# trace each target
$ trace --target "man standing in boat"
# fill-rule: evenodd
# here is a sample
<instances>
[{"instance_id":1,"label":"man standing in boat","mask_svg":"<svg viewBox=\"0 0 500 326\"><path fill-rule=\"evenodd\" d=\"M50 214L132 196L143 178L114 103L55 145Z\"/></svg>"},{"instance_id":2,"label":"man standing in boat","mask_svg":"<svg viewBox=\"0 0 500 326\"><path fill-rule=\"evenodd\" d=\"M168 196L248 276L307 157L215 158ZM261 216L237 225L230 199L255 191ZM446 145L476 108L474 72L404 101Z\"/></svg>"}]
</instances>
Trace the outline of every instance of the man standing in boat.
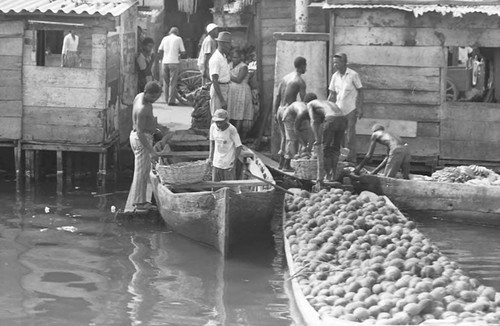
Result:
<instances>
[{"instance_id":1,"label":"man standing in boat","mask_svg":"<svg viewBox=\"0 0 500 326\"><path fill-rule=\"evenodd\" d=\"M377 143L379 143L387 147L387 155L385 158L377 168L370 173L374 174L381 170L385 166L384 175L387 177L394 177L401 168L404 179L409 179L410 160L411 158L407 144L402 141L401 138L385 130L383 126L379 124L375 124L372 128L372 134L368 152L362 162L358 165L354 171L357 175L363 167L372 157Z\"/></svg>"},{"instance_id":2,"label":"man standing in boat","mask_svg":"<svg viewBox=\"0 0 500 326\"><path fill-rule=\"evenodd\" d=\"M149 175L151 163L151 159L157 159L159 156L153 147L153 136L157 127L157 123L153 113L153 108L152 104L160 98L162 91L160 84L154 81L151 81L146 84L144 92L137 95L134 100L133 105L132 119L133 123L133 129L130 134L130 144L135 156L134 165L134 173L133 180L125 207L125 212L145 212L156 209L148 200L147 195L147 184L149 180Z\"/></svg>"},{"instance_id":3,"label":"man standing in boat","mask_svg":"<svg viewBox=\"0 0 500 326\"><path fill-rule=\"evenodd\" d=\"M308 102L306 111L299 114L295 122L296 128L299 127L304 119L310 119L310 123L315 141L314 148L317 158L317 179L315 189L321 188L325 173L328 180L335 180L337 166L340 154L341 145L344 139L347 126L347 118L337 105L327 100L317 100L315 94L311 93L305 98Z\"/></svg>"},{"instance_id":4,"label":"man standing in boat","mask_svg":"<svg viewBox=\"0 0 500 326\"><path fill-rule=\"evenodd\" d=\"M300 94L300 100L304 100L306 92L306 84L302 77L302 75L306 72L307 64L306 59L302 57L297 57L294 61L295 71L286 75L280 82L274 103L274 108L273 113L280 131L281 139L280 149L278 154L280 155L279 162L279 169L286 171L293 171L290 165L290 162L293 157L292 154L287 152L287 140L286 129L283 120L283 118L286 108L291 104L297 100L297 95Z\"/></svg>"},{"instance_id":5,"label":"man standing in boat","mask_svg":"<svg viewBox=\"0 0 500 326\"><path fill-rule=\"evenodd\" d=\"M213 114L213 122L210 128L210 152L208 160L208 163L213 165L213 171L212 180L215 181L232 180L236 179L236 163L242 149L242 144L236 128L229 123L229 118L227 110L219 109Z\"/></svg>"}]
</instances>

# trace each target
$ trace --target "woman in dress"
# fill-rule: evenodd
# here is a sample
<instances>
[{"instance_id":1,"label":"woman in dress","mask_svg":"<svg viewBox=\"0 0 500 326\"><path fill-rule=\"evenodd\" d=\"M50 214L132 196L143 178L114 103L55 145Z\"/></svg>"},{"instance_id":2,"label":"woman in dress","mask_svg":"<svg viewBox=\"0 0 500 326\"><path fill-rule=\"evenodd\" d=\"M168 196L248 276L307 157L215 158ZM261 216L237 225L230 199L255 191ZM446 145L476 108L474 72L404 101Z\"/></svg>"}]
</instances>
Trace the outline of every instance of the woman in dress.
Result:
<instances>
[{"instance_id":1,"label":"woman in dress","mask_svg":"<svg viewBox=\"0 0 500 326\"><path fill-rule=\"evenodd\" d=\"M244 139L246 134L250 129L253 123L253 112L252 95L250 87L248 83L249 74L247 65L242 60L242 53L237 49L235 49L232 54L232 61L230 64L231 80L228 104L228 108L229 116L233 125L236 127L242 139Z\"/></svg>"}]
</instances>

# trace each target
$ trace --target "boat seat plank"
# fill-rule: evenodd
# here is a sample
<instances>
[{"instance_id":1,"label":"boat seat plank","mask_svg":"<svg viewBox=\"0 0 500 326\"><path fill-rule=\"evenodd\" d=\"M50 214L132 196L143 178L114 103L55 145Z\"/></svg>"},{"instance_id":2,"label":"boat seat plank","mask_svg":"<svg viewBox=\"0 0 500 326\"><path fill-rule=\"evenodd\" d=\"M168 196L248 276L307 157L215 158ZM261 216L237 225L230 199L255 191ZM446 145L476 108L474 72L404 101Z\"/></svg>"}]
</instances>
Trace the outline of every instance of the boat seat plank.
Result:
<instances>
[{"instance_id":1,"label":"boat seat plank","mask_svg":"<svg viewBox=\"0 0 500 326\"><path fill-rule=\"evenodd\" d=\"M224 181L217 182L207 181L203 181L198 183L186 184L173 185L169 185L170 188L189 188L208 189L212 188L231 187L250 187L267 186L268 184L262 181L258 180L228 180Z\"/></svg>"},{"instance_id":2,"label":"boat seat plank","mask_svg":"<svg viewBox=\"0 0 500 326\"><path fill-rule=\"evenodd\" d=\"M160 153L159 155L163 157L175 157L196 158L208 158L209 154L209 151L172 151L168 152Z\"/></svg>"}]
</instances>

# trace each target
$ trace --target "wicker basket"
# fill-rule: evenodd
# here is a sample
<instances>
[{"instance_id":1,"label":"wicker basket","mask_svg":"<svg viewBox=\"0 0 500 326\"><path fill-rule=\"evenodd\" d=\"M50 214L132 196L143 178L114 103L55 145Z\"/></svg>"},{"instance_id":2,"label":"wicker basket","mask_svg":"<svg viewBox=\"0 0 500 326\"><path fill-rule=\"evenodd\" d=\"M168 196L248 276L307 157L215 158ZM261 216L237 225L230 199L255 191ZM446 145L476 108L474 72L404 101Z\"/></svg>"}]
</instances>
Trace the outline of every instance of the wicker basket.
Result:
<instances>
[{"instance_id":1,"label":"wicker basket","mask_svg":"<svg viewBox=\"0 0 500 326\"><path fill-rule=\"evenodd\" d=\"M205 176L207 169L207 163L204 159L199 161L191 162L184 162L168 165L162 165L157 162L156 169L162 183L167 184L185 184L194 183L202 181Z\"/></svg>"},{"instance_id":2,"label":"wicker basket","mask_svg":"<svg viewBox=\"0 0 500 326\"><path fill-rule=\"evenodd\" d=\"M291 162L291 166L295 171L295 176L296 176L301 179L310 180L315 180L317 177L317 159L292 159Z\"/></svg>"}]
</instances>

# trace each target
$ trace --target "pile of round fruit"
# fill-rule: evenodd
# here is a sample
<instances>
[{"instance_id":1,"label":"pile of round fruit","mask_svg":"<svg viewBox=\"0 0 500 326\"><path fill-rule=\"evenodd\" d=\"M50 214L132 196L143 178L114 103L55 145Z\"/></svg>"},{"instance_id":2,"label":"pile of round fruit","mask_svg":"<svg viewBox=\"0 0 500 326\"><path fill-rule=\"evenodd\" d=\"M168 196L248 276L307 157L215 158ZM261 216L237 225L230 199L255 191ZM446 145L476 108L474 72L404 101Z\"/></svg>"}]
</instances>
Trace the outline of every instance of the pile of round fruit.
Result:
<instances>
[{"instance_id":1,"label":"pile of round fruit","mask_svg":"<svg viewBox=\"0 0 500 326\"><path fill-rule=\"evenodd\" d=\"M296 279L309 302L324 318L336 318L365 324L390 325L408 325L441 323L446 322L450 324L463 323L474 325L500 322L500 297L493 288L481 285L478 280L466 276L463 271L415 228L415 224L404 216L383 197L353 194L338 188L313 194L306 191L297 192L296 196L287 195L285 202L285 235L288 240L293 258Z\"/></svg>"}]
</instances>

